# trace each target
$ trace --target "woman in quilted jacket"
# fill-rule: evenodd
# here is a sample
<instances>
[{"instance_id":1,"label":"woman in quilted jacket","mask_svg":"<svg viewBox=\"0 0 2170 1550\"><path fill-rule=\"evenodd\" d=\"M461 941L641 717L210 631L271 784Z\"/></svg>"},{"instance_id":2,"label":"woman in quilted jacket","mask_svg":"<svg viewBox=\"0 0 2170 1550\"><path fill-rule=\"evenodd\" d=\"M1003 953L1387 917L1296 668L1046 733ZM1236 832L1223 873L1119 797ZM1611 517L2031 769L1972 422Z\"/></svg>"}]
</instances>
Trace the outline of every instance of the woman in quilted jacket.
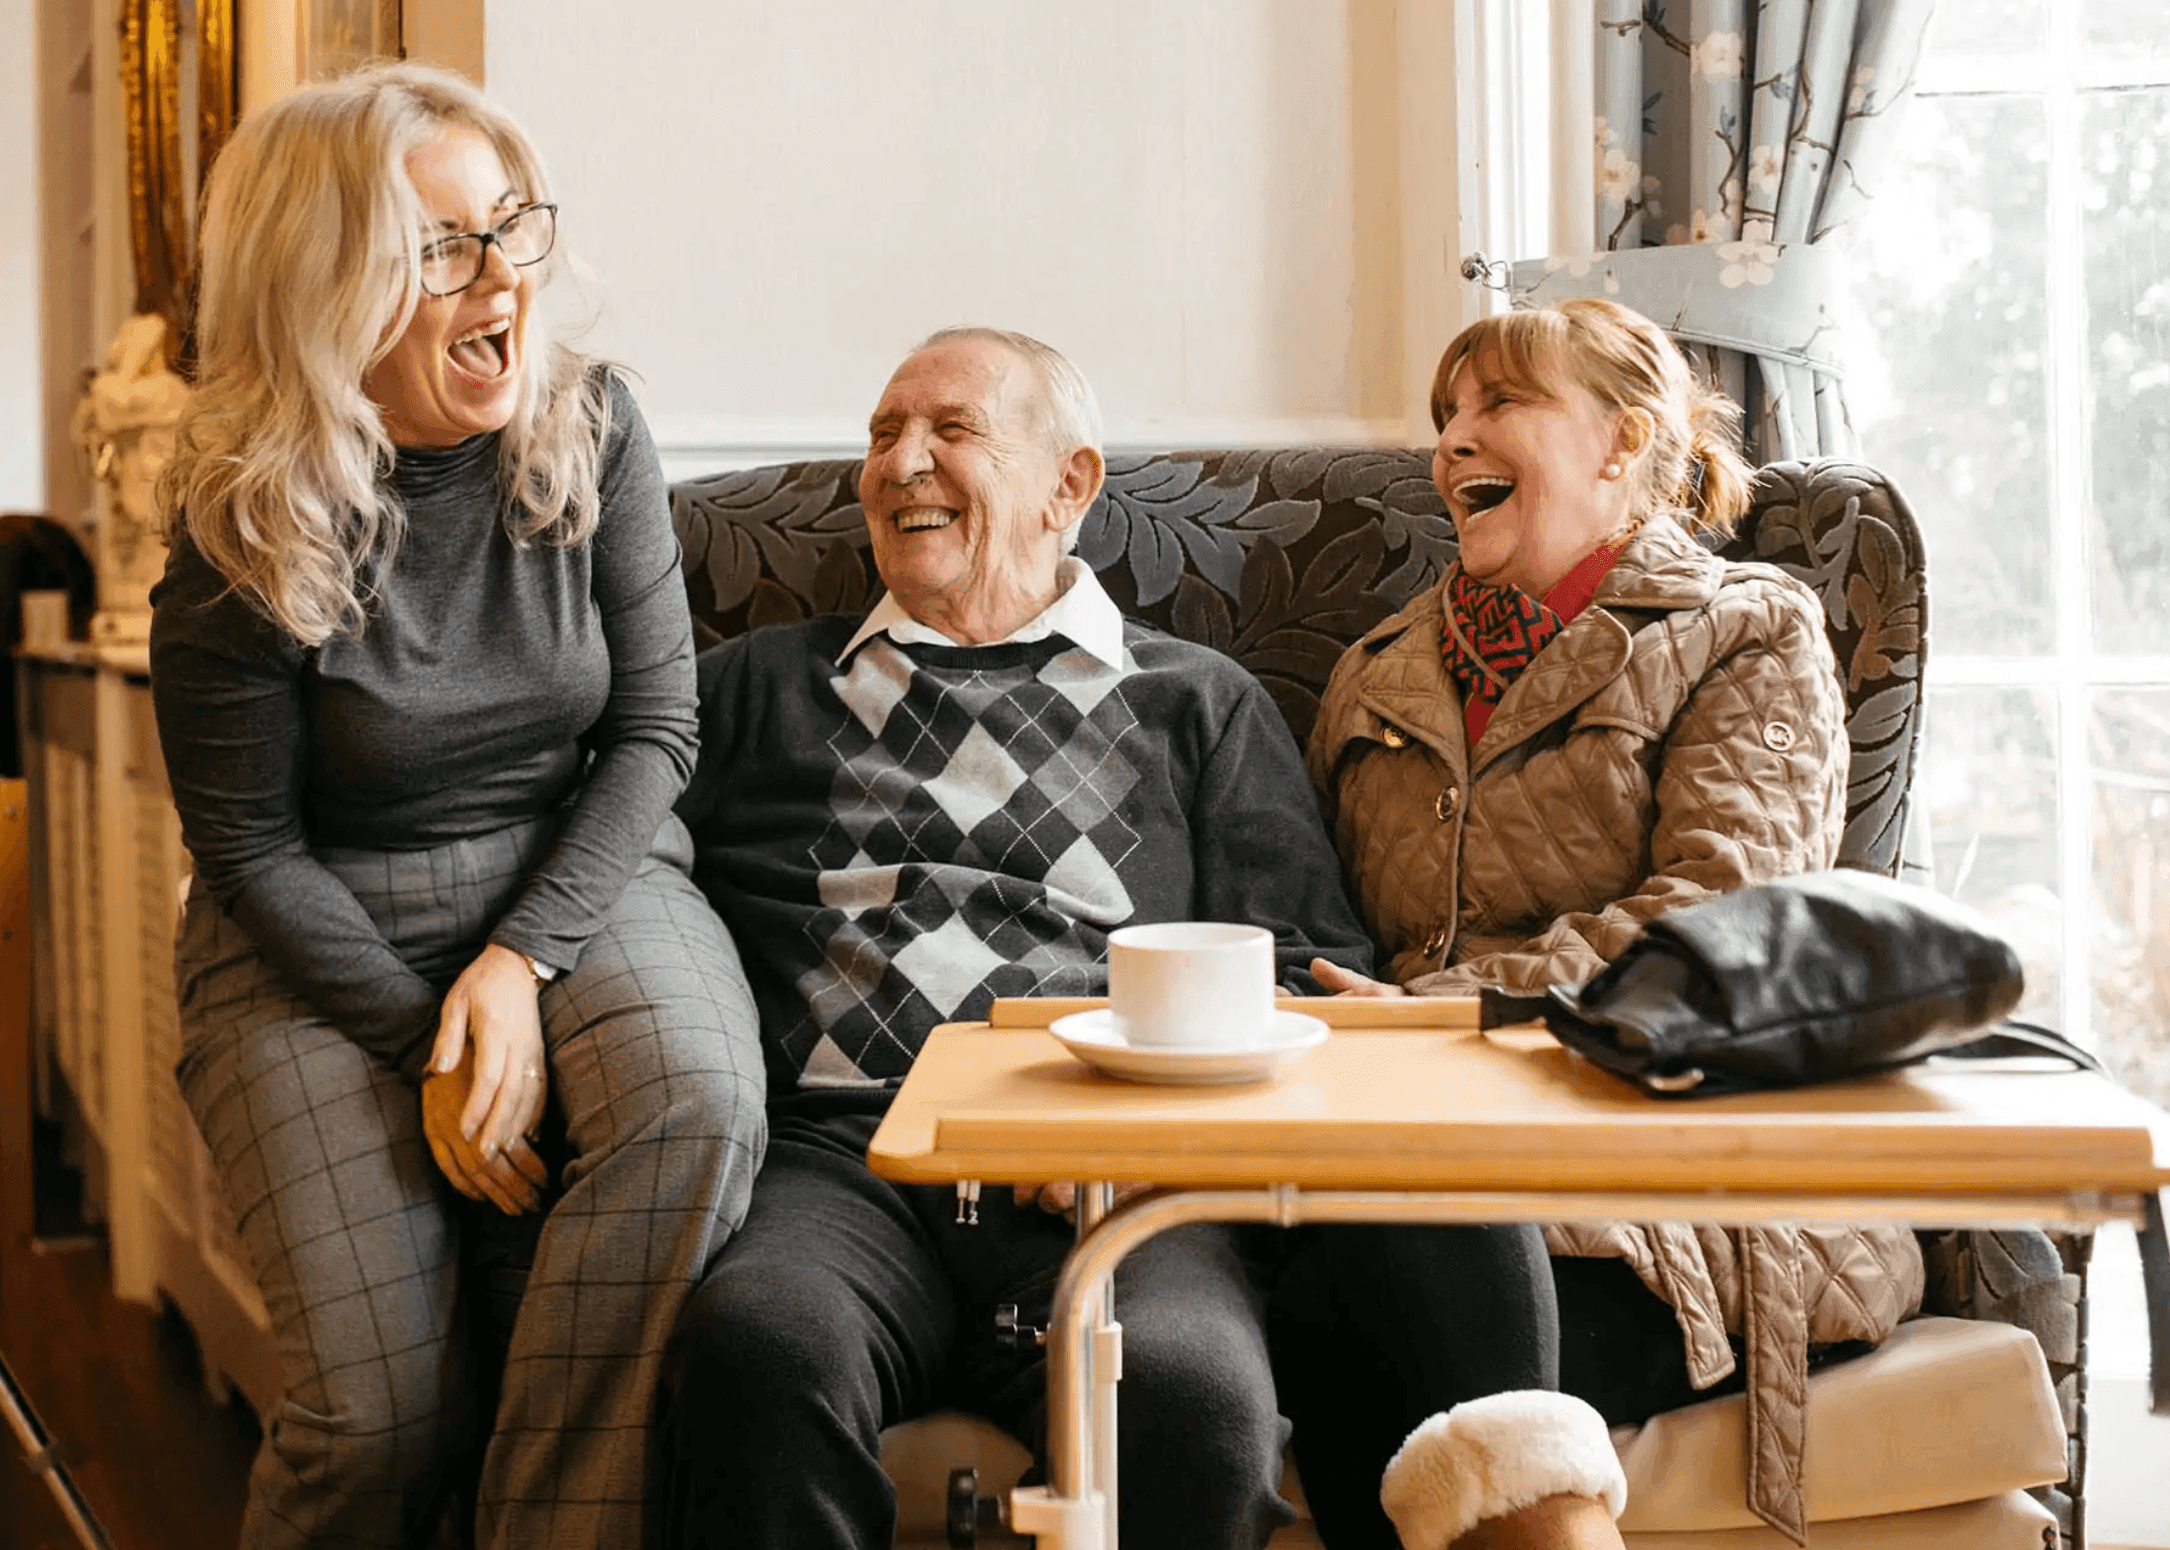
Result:
<instances>
[{"instance_id":1,"label":"woman in quilted jacket","mask_svg":"<svg viewBox=\"0 0 2170 1550\"><path fill-rule=\"evenodd\" d=\"M1455 994L1493 986L1524 994L1595 975L1656 915L1751 883L1834 864L1844 821L1848 751L1844 701L1816 596L1774 567L1719 560L1698 539L1727 535L1747 505L1751 472L1736 451L1737 408L1698 383L1673 343L1649 320L1603 299L1483 318L1452 341L1434 374L1434 479L1457 528L1461 554L1438 585L1352 646L1332 674L1306 757L1354 893L1391 969L1384 983L1316 964L1322 984L1353 995ZM1912 1234L1898 1229L1735 1230L1613 1223L1547 1231L1559 1296L1561 1386L1615 1423L1635 1421L1741 1381L1744 1364L1765 1375L1749 1414L1750 1508L1797 1540L1802 1537L1800 1381L1817 1344L1878 1341L1919 1302L1923 1270ZM1457 1503L1455 1458L1484 1433L1476 1415L1426 1423L1388 1473L1388 1506L1412 1550L1440 1550L1485 1513Z\"/></svg>"}]
</instances>

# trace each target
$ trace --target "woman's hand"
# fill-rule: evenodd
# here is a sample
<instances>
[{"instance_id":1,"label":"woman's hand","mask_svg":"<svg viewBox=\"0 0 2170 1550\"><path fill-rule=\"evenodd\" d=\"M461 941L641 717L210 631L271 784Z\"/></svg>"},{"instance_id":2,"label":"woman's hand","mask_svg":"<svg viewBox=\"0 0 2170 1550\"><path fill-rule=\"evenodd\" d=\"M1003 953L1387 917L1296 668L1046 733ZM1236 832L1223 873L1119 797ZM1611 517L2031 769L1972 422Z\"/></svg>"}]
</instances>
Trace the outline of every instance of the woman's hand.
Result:
<instances>
[{"instance_id":1,"label":"woman's hand","mask_svg":"<svg viewBox=\"0 0 2170 1550\"><path fill-rule=\"evenodd\" d=\"M548 1170L523 1135L494 1155L485 1155L479 1145L463 1131L461 1118L472 1088L473 1060L472 1049L449 1074L433 1071L424 1078L421 1096L423 1129L435 1161L452 1185L469 1198L488 1201L510 1216L538 1208Z\"/></svg>"},{"instance_id":2,"label":"woman's hand","mask_svg":"<svg viewBox=\"0 0 2170 1550\"><path fill-rule=\"evenodd\" d=\"M1336 995L1386 998L1406 996L1407 992L1398 985L1379 981L1343 968L1323 958L1314 958L1310 966L1311 974L1328 993Z\"/></svg>"},{"instance_id":3,"label":"woman's hand","mask_svg":"<svg viewBox=\"0 0 2170 1550\"><path fill-rule=\"evenodd\" d=\"M533 1132L541 1117L548 1086L538 1003L539 988L528 962L520 955L494 943L487 946L459 977L443 1000L429 1070L434 1074L455 1073L471 1055L470 1078L455 1126L459 1136L475 1146L485 1160L494 1159Z\"/></svg>"}]
</instances>

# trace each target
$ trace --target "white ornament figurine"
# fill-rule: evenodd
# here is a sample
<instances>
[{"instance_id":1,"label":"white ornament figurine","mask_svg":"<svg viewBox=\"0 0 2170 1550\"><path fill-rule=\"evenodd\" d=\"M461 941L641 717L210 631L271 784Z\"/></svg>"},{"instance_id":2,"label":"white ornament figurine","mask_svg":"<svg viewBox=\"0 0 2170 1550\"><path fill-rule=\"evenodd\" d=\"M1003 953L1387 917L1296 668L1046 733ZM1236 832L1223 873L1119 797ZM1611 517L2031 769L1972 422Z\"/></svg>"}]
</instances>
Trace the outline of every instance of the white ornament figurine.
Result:
<instances>
[{"instance_id":1,"label":"white ornament figurine","mask_svg":"<svg viewBox=\"0 0 2170 1550\"><path fill-rule=\"evenodd\" d=\"M167 322L155 314L138 314L122 324L108 348L104 367L90 378L73 416L73 430L94 478L111 485L112 499L95 537L99 614L93 625L94 639L142 640L148 631L148 591L163 569L165 551L154 497L159 472L172 452L174 427L191 393L187 384L166 365Z\"/></svg>"}]
</instances>

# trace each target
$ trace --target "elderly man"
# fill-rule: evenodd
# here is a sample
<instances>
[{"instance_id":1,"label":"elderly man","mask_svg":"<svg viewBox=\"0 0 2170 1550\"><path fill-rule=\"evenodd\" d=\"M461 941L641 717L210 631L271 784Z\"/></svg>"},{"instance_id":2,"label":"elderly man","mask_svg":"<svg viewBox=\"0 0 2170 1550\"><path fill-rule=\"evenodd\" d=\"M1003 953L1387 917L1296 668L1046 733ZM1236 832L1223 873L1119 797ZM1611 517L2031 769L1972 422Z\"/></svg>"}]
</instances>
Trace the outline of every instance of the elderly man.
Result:
<instances>
[{"instance_id":1,"label":"elderly man","mask_svg":"<svg viewBox=\"0 0 2170 1550\"><path fill-rule=\"evenodd\" d=\"M750 632L703 659L701 763L681 808L697 840L696 878L737 935L756 991L770 1071L770 1145L749 1216L679 1321L666 1414L666 1535L680 1545L887 1550L896 1506L876 1450L883 1427L945 1404L977 1409L1025 1437L1038 1436L1043 1361L999 1346L992 1315L1005 1302L1042 1325L1070 1234L1054 1199L1001 1192L967 1214L953 1195L876 1179L863 1155L884 1108L934 1025L983 1015L995 995L1101 993L1107 932L1126 923L1201 918L1253 922L1273 930L1283 984L1310 993L1312 957L1361 968L1370 960L1286 725L1258 683L1225 656L1124 619L1069 547L1103 480L1096 405L1081 374L1052 349L1023 336L971 328L937 334L900 366L875 409L859 492L885 595L865 619L822 618ZM1126 1545L1258 1546L1291 1514L1276 1492L1284 1436L1257 1277L1230 1230L1205 1226L1166 1234L1132 1255L1116 1276L1125 1340L1120 1472ZM1376 1500L1378 1451L1361 1486Z\"/></svg>"}]
</instances>

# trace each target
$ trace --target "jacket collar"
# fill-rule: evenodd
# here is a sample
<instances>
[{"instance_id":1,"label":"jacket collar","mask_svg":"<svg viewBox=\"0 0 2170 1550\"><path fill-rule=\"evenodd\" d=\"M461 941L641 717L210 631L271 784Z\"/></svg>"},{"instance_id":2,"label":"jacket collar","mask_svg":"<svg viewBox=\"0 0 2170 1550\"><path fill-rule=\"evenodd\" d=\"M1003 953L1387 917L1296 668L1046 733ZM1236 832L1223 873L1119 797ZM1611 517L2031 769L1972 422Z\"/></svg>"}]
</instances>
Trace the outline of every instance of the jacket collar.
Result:
<instances>
[{"instance_id":1,"label":"jacket collar","mask_svg":"<svg viewBox=\"0 0 2170 1550\"><path fill-rule=\"evenodd\" d=\"M1467 757L1471 775L1543 726L1570 713L1624 670L1632 650L1632 632L1611 610L1670 612L1706 606L1717 594L1727 568L1671 518L1660 514L1646 521L1599 586L1592 606L1566 626L1507 692L1475 749L1466 748L1461 699L1446 671L1438 640L1451 568L1440 583L1364 636L1359 647L1372 655L1359 696L1366 709L1423 741L1456 767Z\"/></svg>"},{"instance_id":2,"label":"jacket collar","mask_svg":"<svg viewBox=\"0 0 2170 1550\"><path fill-rule=\"evenodd\" d=\"M1591 607L1571 622L1509 689L1476 748L1467 749L1460 696L1445 668L1439 638L1452 566L1439 583L1364 635L1356 648L1370 654L1358 697L1366 709L1421 740L1456 767L1469 757L1471 774L1542 726L1569 713L1619 674L1631 654L1632 633L1610 610L1667 612L1705 607L1716 596L1725 575L1726 563L1708 552L1672 518L1661 514L1646 521L1600 584Z\"/></svg>"},{"instance_id":3,"label":"jacket collar","mask_svg":"<svg viewBox=\"0 0 2170 1550\"><path fill-rule=\"evenodd\" d=\"M1660 513L1648 519L1623 550L1620 558L1602 579L1592 606L1669 610L1702 607L1715 597L1725 574L1725 562L1706 550L1671 517ZM1358 643L1384 656L1386 643L1426 622L1437 629L1448 585L1460 563L1453 561L1436 585L1363 635Z\"/></svg>"},{"instance_id":4,"label":"jacket collar","mask_svg":"<svg viewBox=\"0 0 2170 1550\"><path fill-rule=\"evenodd\" d=\"M1600 584L1591 607L1571 621L1508 689L1471 756L1472 774L1543 727L1566 716L1618 676L1626 666L1633 650L1631 629L1612 610L1672 612L1706 606L1717 594L1725 572L1724 563L1703 549L1675 520L1662 514L1647 520Z\"/></svg>"},{"instance_id":5,"label":"jacket collar","mask_svg":"<svg viewBox=\"0 0 2170 1550\"><path fill-rule=\"evenodd\" d=\"M1601 582L1593 606L1661 610L1672 610L1702 607L1715 598L1725 574L1726 563L1706 550L1670 516L1660 514L1648 519Z\"/></svg>"}]
</instances>

